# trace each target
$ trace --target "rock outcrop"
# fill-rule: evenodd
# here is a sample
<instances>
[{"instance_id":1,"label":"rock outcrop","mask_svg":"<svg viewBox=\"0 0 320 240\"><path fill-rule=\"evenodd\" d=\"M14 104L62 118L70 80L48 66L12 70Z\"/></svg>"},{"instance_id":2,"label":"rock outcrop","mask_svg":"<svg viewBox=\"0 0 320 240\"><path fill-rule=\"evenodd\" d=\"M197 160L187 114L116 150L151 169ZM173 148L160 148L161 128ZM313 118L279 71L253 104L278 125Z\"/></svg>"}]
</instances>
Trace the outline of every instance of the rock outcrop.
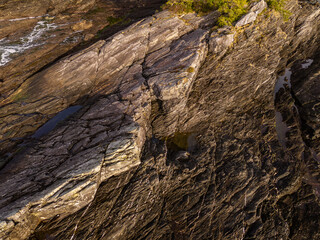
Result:
<instances>
[{"instance_id":1,"label":"rock outcrop","mask_svg":"<svg viewBox=\"0 0 320 240\"><path fill-rule=\"evenodd\" d=\"M0 9L0 52L0 143L0 160L7 152L15 151L14 146L22 142L23 138L31 135L34 130L71 102L66 102L62 106L53 104L45 107L46 103L57 97L53 95L48 98L49 94L60 88L56 85L48 84L48 81L40 80L41 84L35 89L27 84L36 81L37 76L42 74L41 68L47 69L49 65L69 52L73 53L91 43L98 42L91 49L99 49L99 39L103 39L115 32L121 30L130 23L138 20L155 11L164 0L156 0L152 1L132 1L126 4L122 1L77 1L77 5L71 1L46 1L41 4L37 1L18 2L14 1L5 1ZM46 108L46 114L34 106L26 110L21 110L21 104L27 104L31 101ZM30 89L38 93L27 96ZM79 95L83 96L84 92L79 89ZM64 98L73 94L74 93L64 94ZM135 8L139 11L131 11ZM78 96L72 96L74 100ZM78 88L77 84L74 89ZM70 84L74 83L75 79Z\"/></svg>"},{"instance_id":2,"label":"rock outcrop","mask_svg":"<svg viewBox=\"0 0 320 240\"><path fill-rule=\"evenodd\" d=\"M11 95L25 80L48 65L65 55L76 51L103 38L110 36L135 21L152 14L165 0L140 1L134 0L130 1L98 0L73 0L69 1L55 0L51 0L37 1L33 0L23 1L9 1L5 0L0 3L0 52L1 56L0 61L0 107L8 103L7 97Z\"/></svg>"},{"instance_id":3,"label":"rock outcrop","mask_svg":"<svg viewBox=\"0 0 320 240\"><path fill-rule=\"evenodd\" d=\"M263 13L255 8L266 4L261 0L241 21L255 12L255 22L241 27L212 30L219 14L213 13L202 17L191 14L178 16L166 11L140 21L109 38L98 42L75 54L66 57L28 78L6 99L7 103L0 108L2 138L1 147L3 151L16 144L12 142L17 136L24 140L0 172L0 238L5 239L309 239L319 239L320 194L318 81L320 40L319 32L320 18L318 6L303 2L289 1L286 8L294 14L285 23L278 13L267 10ZM32 134L52 116L74 104L82 104L81 108L47 135L35 134L33 140L25 137ZM278 73L288 67L292 70L291 82L287 81L275 92Z\"/></svg>"}]
</instances>

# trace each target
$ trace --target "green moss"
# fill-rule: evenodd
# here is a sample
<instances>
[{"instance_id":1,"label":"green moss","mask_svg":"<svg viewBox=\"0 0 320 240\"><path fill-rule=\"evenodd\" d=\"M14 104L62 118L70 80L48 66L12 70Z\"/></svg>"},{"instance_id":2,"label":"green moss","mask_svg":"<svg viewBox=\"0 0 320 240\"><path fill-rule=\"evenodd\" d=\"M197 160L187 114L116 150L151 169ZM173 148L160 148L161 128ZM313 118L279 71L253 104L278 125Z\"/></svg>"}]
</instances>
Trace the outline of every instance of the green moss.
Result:
<instances>
[{"instance_id":1,"label":"green moss","mask_svg":"<svg viewBox=\"0 0 320 240\"><path fill-rule=\"evenodd\" d=\"M269 8L276 10L274 11L280 12L282 16L283 16L285 20L289 20L287 19L290 17L291 13L288 11L284 9L284 6L287 0L266 0L267 3Z\"/></svg>"},{"instance_id":2,"label":"green moss","mask_svg":"<svg viewBox=\"0 0 320 240\"><path fill-rule=\"evenodd\" d=\"M192 67L189 67L187 70L188 73L192 73L196 70Z\"/></svg>"},{"instance_id":3,"label":"green moss","mask_svg":"<svg viewBox=\"0 0 320 240\"><path fill-rule=\"evenodd\" d=\"M174 12L179 13L187 13L191 12L202 13L206 13L215 10L220 11L221 15L218 20L218 24L221 28L221 26L232 25L232 23L240 19L243 15L247 13L248 7L252 2L257 2L254 0L169 0L161 7L164 9L168 9ZM284 5L287 0L267 0L268 7L281 13L286 20L290 14L288 11L284 10Z\"/></svg>"},{"instance_id":4,"label":"green moss","mask_svg":"<svg viewBox=\"0 0 320 240\"><path fill-rule=\"evenodd\" d=\"M104 12L105 10L105 9L101 7L97 7L95 8L94 8L90 10L85 14L90 15L94 15L98 13Z\"/></svg>"},{"instance_id":5,"label":"green moss","mask_svg":"<svg viewBox=\"0 0 320 240\"><path fill-rule=\"evenodd\" d=\"M109 26L111 26L121 22L124 20L122 17L118 17L117 19L117 17L109 16L108 15L107 20L109 24Z\"/></svg>"},{"instance_id":6,"label":"green moss","mask_svg":"<svg viewBox=\"0 0 320 240\"><path fill-rule=\"evenodd\" d=\"M217 2L218 10L221 14L221 15L218 20L218 25L221 26L230 25L234 22L240 19L240 17L247 13L248 1L246 0L234 0L230 1L226 0L221 0L219 1L215 1Z\"/></svg>"},{"instance_id":7,"label":"green moss","mask_svg":"<svg viewBox=\"0 0 320 240\"><path fill-rule=\"evenodd\" d=\"M221 14L218 20L219 26L230 25L235 21L239 19L241 16L247 12L248 2L247 0L169 0L163 7L163 9L168 9L175 12L180 13L186 13L190 12L205 13L215 10L218 10Z\"/></svg>"}]
</instances>

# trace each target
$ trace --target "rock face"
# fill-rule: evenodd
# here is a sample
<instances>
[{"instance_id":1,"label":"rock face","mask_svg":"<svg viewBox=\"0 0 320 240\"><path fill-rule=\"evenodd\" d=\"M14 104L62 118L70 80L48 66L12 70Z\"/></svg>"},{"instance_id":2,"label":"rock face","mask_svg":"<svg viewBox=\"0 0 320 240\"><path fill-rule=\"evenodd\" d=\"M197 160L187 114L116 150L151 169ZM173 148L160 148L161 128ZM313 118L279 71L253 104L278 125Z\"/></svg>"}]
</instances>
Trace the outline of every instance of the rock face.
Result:
<instances>
[{"instance_id":1,"label":"rock face","mask_svg":"<svg viewBox=\"0 0 320 240\"><path fill-rule=\"evenodd\" d=\"M320 239L319 230L320 209L319 134L318 80L320 43L319 33L320 19L318 6L290 1L287 7L293 14L287 22L270 10L256 17L255 24L249 24L241 29L219 29L211 32L219 14L215 13L202 17L191 14L179 16L165 11L140 21L111 37L63 59L28 78L16 91L7 98L8 103L0 109L3 125L2 145L3 151L17 134L25 140L0 173L0 239L311 239ZM82 98L82 108L48 134L31 141L23 137L33 133L53 115L77 102ZM291 79L275 92L277 73L287 67L292 73ZM262 0L258 6L266 4Z\"/></svg>"},{"instance_id":2,"label":"rock face","mask_svg":"<svg viewBox=\"0 0 320 240\"><path fill-rule=\"evenodd\" d=\"M59 104L45 105L56 98L55 94L50 96L44 92L51 93L59 89L58 85L47 84L48 82L43 78L36 80L41 68L45 67L68 52L83 48L90 43L97 42L91 49L99 49L99 40L123 28L132 22L151 14L160 6L163 1L154 0L146 2L131 1L130 4L119 1L77 1L77 5L74 1L46 1L42 2L36 1L5 1L0 9L0 113L0 158L7 158L4 154L16 150L12 148L21 142L22 138L32 135L33 131L70 103L69 101L63 103L64 107ZM82 86L77 90L78 86L73 86L80 94L71 97L73 102L80 95L89 94L88 87ZM38 106L46 108L46 114L34 106L21 109L21 105L38 102ZM28 85L32 82L37 82L37 88ZM38 93L28 96L30 89ZM74 84L76 77L69 84ZM82 94L80 89L87 89ZM132 13L132 9L139 10ZM64 93L64 98L69 94ZM57 73L51 77L57 77ZM77 64L72 67L78 68ZM93 63L89 61L88 66ZM43 93L36 97L41 92Z\"/></svg>"}]
</instances>

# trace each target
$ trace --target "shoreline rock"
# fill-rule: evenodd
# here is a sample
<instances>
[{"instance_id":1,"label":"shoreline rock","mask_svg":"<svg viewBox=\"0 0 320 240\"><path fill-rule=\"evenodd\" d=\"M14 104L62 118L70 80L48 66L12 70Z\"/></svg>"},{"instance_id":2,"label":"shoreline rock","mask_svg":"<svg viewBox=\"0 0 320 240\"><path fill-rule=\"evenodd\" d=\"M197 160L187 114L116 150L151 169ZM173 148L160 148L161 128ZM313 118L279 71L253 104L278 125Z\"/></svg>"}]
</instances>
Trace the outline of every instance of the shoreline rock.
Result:
<instances>
[{"instance_id":1,"label":"shoreline rock","mask_svg":"<svg viewBox=\"0 0 320 240\"><path fill-rule=\"evenodd\" d=\"M309 216L319 220L320 209L317 191L320 177L314 155L304 139L299 116L292 106L293 97L284 91L277 98L280 105L274 104L274 87L277 73L284 63L297 61L303 53L319 52L320 42L318 27L320 23L315 6L301 8L295 0L289 2L296 15L288 22L283 23L280 17L259 15L259 26L247 25L240 31L210 32L210 25L216 21L214 16L198 17L193 14L177 17L168 12L162 12L134 24L106 40L101 41L83 51L63 59L27 80L12 97L26 96L20 104L6 105L0 112L2 117L17 110L23 114L9 124L24 133L25 121L32 121L32 111L45 115L54 114L77 101L81 95L92 95L82 109L39 141L18 154L0 171L0 238L15 239L98 239L210 239L215 238L234 239L267 238L298 239L318 237L319 227L317 220L309 226ZM286 149L279 143L275 126L275 109L282 111L284 120L290 128L287 134ZM301 98L300 78L292 86L297 97ZM301 31L296 21L303 30L307 25L310 35L296 38ZM316 59L312 68L315 75L319 66ZM310 81L314 75L304 84L314 86L317 81ZM28 131L32 132L38 127L33 124ZM314 116L308 112L311 117L308 121L314 122ZM308 45L310 38L316 45ZM302 214L301 206L308 210ZM311 26L309 16L314 16ZM51 88L41 92L50 84Z\"/></svg>"}]
</instances>

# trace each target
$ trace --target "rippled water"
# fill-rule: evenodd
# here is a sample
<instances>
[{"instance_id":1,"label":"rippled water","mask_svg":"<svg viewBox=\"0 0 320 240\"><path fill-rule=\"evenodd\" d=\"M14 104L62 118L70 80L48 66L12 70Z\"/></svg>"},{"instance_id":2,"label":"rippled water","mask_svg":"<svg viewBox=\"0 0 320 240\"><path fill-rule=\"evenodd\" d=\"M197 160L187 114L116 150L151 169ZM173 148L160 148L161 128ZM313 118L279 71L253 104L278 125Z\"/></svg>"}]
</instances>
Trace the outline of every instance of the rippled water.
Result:
<instances>
[{"instance_id":1,"label":"rippled water","mask_svg":"<svg viewBox=\"0 0 320 240\"><path fill-rule=\"evenodd\" d=\"M4 66L5 65L12 60L12 57L17 54L22 53L27 50L34 47L42 45L46 42L42 41L38 41L42 38L43 38L45 33L49 30L55 29L59 26L53 23L48 23L48 21L42 20L44 21L39 21L33 29L31 33L25 36L20 38L18 41L14 41L14 42L6 38L0 39L0 66ZM23 20L25 19L12 19L8 21L18 21Z\"/></svg>"}]
</instances>

